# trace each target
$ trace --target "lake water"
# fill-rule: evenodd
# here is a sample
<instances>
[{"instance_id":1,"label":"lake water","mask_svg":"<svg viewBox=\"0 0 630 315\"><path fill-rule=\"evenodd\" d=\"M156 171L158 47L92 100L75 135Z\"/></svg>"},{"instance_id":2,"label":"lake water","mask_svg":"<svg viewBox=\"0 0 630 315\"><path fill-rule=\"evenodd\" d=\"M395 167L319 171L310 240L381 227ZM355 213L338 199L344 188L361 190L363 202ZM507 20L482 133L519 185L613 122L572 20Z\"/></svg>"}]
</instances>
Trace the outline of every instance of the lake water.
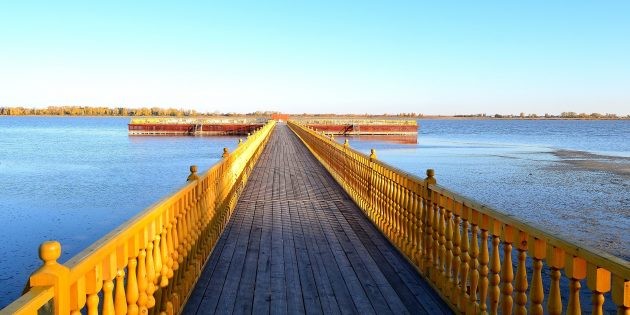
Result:
<instances>
[{"instance_id":1,"label":"lake water","mask_svg":"<svg viewBox=\"0 0 630 315\"><path fill-rule=\"evenodd\" d=\"M58 239L63 247L62 263L143 209L184 184L190 164L197 164L202 171L219 160L223 147L234 148L237 137L131 137L126 134L128 118L0 117L0 271L0 309L20 294L29 274L40 265L36 249L43 240ZM427 168L434 168L439 184L554 231L581 244L599 248L628 259L630 249L630 121L556 121L420 120L420 132L417 144L406 144L361 138L350 138L351 146L365 152L376 147L378 158L422 177Z\"/></svg>"}]
</instances>

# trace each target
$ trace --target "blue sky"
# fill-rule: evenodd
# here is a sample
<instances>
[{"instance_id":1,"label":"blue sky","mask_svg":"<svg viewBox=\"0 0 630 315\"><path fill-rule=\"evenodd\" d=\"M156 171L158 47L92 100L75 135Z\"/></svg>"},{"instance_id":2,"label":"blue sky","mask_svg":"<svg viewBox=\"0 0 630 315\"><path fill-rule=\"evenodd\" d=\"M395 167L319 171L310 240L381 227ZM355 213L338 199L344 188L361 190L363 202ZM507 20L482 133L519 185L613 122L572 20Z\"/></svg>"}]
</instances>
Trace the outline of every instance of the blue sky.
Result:
<instances>
[{"instance_id":1,"label":"blue sky","mask_svg":"<svg viewBox=\"0 0 630 315\"><path fill-rule=\"evenodd\" d=\"M167 4L151 1L26 1L3 1L0 5L0 106L97 105L138 107L149 106L192 108L203 111L240 112L275 110L286 112L384 113L417 112L428 114L500 113L559 113L564 111L630 114L630 1L483 1L469 2L443 1L340 1L174 2Z\"/></svg>"}]
</instances>

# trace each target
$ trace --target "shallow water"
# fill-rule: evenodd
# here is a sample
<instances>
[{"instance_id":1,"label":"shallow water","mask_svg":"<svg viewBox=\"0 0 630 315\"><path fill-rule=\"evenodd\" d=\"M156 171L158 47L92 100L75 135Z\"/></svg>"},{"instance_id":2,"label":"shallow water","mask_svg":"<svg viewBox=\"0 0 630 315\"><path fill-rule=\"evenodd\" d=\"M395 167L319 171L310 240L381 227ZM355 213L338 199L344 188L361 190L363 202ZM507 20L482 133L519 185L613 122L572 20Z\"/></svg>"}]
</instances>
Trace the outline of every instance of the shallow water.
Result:
<instances>
[{"instance_id":1,"label":"shallow water","mask_svg":"<svg viewBox=\"0 0 630 315\"><path fill-rule=\"evenodd\" d=\"M148 206L184 184L190 164L197 164L202 171L219 160L222 148L236 146L236 137L131 137L127 135L127 118L0 117L0 224L0 298L0 309L19 295L30 273L38 267L37 247L44 240L55 239L63 243L62 263L108 232ZM556 232L579 243L603 249L615 255L630 258L630 177L621 171L630 167L630 121L542 121L420 120L420 132L417 144L405 144L351 137L351 146L365 152L376 147L379 159L423 177L427 168L435 168L438 182L451 189Z\"/></svg>"},{"instance_id":2,"label":"shallow water","mask_svg":"<svg viewBox=\"0 0 630 315\"><path fill-rule=\"evenodd\" d=\"M358 137L348 138L352 147L366 153L375 148L379 159L424 178L426 169L434 168L438 183L452 190L559 234L579 244L601 249L616 256L630 259L630 135L630 121L579 121L557 120L552 121L490 120L419 120L420 130L417 144L391 143ZM343 142L345 138L341 137L337 141Z\"/></svg>"},{"instance_id":3,"label":"shallow water","mask_svg":"<svg viewBox=\"0 0 630 315\"><path fill-rule=\"evenodd\" d=\"M197 164L201 172L220 159L223 147L234 148L237 141L237 137L155 137L127 135L128 118L0 117L0 223L0 308L20 295L30 273L40 266L37 250L39 243L51 239L61 241L63 252L61 261L67 260L123 222L184 184L191 164Z\"/></svg>"}]
</instances>

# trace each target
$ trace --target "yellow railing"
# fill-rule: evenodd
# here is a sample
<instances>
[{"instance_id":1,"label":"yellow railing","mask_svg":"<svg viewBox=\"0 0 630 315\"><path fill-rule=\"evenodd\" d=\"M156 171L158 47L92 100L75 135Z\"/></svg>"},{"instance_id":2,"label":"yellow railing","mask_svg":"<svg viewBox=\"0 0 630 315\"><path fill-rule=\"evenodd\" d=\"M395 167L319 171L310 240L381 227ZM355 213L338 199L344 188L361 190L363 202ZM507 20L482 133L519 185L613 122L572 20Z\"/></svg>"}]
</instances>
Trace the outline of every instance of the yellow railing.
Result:
<instances>
[{"instance_id":1,"label":"yellow railing","mask_svg":"<svg viewBox=\"0 0 630 315\"><path fill-rule=\"evenodd\" d=\"M45 242L40 247L40 257L45 264L31 275L28 292L0 312L4 314L35 314L43 312L53 312L57 314L98 314L170 314L179 313L193 288L204 265L230 218L239 196L275 125L275 121L270 121L238 146L231 154L224 148L223 159L203 174L198 176L196 166L191 166L191 173L185 186L142 212L63 264L56 262L61 253L60 243L53 241Z\"/></svg>"},{"instance_id":2,"label":"yellow railing","mask_svg":"<svg viewBox=\"0 0 630 315\"><path fill-rule=\"evenodd\" d=\"M350 148L347 141L344 145L291 120L288 124L346 191L372 222L408 259L455 311L468 314L526 314L563 314L563 310L568 314L581 314L580 293L581 281L585 279L591 295L592 314L601 314L605 296L610 294L619 314L630 314L630 263L619 258L567 241L508 215L452 192L436 184L432 170L427 170L427 179L421 179L378 161L374 151L368 156ZM543 269L546 265L544 274L550 274L543 279Z\"/></svg>"}]
</instances>

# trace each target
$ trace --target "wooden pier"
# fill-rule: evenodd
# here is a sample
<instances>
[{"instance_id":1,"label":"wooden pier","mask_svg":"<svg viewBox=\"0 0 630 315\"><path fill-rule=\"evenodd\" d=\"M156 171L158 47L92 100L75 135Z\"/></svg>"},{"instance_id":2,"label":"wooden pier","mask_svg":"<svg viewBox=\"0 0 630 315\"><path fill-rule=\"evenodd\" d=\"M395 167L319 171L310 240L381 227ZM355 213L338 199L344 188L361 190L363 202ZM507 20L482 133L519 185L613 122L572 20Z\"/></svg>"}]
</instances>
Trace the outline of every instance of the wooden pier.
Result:
<instances>
[{"instance_id":1,"label":"wooden pier","mask_svg":"<svg viewBox=\"0 0 630 315\"><path fill-rule=\"evenodd\" d=\"M278 125L250 178L239 200L231 220L211 256L184 310L184 314L250 314L375 314L436 314L451 313L450 309L412 267L366 218L342 189L286 125Z\"/></svg>"}]
</instances>

